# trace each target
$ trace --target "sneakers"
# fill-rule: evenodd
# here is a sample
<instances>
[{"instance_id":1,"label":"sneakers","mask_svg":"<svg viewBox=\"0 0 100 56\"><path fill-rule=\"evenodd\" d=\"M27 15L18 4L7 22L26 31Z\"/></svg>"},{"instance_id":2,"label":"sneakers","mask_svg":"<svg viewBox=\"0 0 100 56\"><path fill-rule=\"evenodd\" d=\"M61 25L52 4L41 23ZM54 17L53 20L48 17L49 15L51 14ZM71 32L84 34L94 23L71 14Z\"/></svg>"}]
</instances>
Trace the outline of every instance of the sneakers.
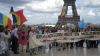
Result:
<instances>
[{"instance_id":1,"label":"sneakers","mask_svg":"<svg viewBox=\"0 0 100 56\"><path fill-rule=\"evenodd\" d=\"M38 54L34 52L35 53L30 53L31 56L34 54L36 56Z\"/></svg>"},{"instance_id":2,"label":"sneakers","mask_svg":"<svg viewBox=\"0 0 100 56\"><path fill-rule=\"evenodd\" d=\"M14 54L19 54L19 52L14 52Z\"/></svg>"},{"instance_id":3,"label":"sneakers","mask_svg":"<svg viewBox=\"0 0 100 56\"><path fill-rule=\"evenodd\" d=\"M63 48L64 51L66 48Z\"/></svg>"},{"instance_id":4,"label":"sneakers","mask_svg":"<svg viewBox=\"0 0 100 56\"><path fill-rule=\"evenodd\" d=\"M58 49L59 52L61 49Z\"/></svg>"}]
</instances>

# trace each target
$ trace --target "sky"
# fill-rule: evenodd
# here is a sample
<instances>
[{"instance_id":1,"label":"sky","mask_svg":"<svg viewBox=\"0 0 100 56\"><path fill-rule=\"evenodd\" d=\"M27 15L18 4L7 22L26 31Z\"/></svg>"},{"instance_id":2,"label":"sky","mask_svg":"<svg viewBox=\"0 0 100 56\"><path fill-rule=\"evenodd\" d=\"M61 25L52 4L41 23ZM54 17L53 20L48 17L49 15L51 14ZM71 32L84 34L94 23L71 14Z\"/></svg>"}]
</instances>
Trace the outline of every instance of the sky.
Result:
<instances>
[{"instance_id":1,"label":"sky","mask_svg":"<svg viewBox=\"0 0 100 56\"><path fill-rule=\"evenodd\" d=\"M12 20L12 15L8 12L10 12L10 7L13 6L15 12L16 11L17 11L21 9L24 9L24 14L26 18L28 21L23 24L34 24L49 23L56 23L58 21L58 17L61 13L62 7L64 3L63 0L0 0L0 12L6 15ZM75 2L78 14L79 16L80 14L80 18L81 20L84 19L84 22L87 23L95 23L93 24L98 23L100 23L100 0L94 0L96 1L92 0L76 0L76 2ZM73 7L69 6L68 9L68 15L72 15L72 11L71 8Z\"/></svg>"}]
</instances>

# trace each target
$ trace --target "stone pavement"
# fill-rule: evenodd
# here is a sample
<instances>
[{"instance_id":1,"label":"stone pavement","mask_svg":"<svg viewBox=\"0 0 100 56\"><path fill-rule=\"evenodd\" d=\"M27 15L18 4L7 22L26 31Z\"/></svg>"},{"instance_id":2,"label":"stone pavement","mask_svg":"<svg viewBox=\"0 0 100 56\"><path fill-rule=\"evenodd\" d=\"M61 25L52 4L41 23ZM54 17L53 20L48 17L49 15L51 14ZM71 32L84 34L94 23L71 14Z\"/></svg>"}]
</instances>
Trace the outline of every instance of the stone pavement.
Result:
<instances>
[{"instance_id":1,"label":"stone pavement","mask_svg":"<svg viewBox=\"0 0 100 56\"><path fill-rule=\"evenodd\" d=\"M87 49L85 48L77 48L79 49L74 48L72 49L68 49L59 51L56 49L51 49L53 50L48 53L49 54L44 54L43 51L38 51L37 53L38 55L36 56L100 56L100 49L96 48ZM11 51L11 56L20 56L17 54L13 54ZM28 52L26 56L30 56ZM53 52L52 53L52 51L53 51ZM34 55L33 54L33 56L34 56Z\"/></svg>"}]
</instances>

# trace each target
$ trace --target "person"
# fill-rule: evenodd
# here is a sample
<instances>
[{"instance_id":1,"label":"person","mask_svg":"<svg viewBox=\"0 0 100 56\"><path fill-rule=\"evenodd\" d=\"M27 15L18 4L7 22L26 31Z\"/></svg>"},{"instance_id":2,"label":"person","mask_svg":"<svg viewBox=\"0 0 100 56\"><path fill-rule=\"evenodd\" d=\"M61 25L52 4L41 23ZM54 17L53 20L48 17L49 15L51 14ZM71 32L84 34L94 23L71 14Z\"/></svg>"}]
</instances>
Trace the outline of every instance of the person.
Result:
<instances>
[{"instance_id":1,"label":"person","mask_svg":"<svg viewBox=\"0 0 100 56\"><path fill-rule=\"evenodd\" d=\"M29 25L26 30L27 30L28 34L28 37L31 30L31 27ZM26 52L29 52L29 40L28 40Z\"/></svg>"},{"instance_id":2,"label":"person","mask_svg":"<svg viewBox=\"0 0 100 56\"><path fill-rule=\"evenodd\" d=\"M20 27L22 28L18 28L18 32L17 32L19 36L18 35L18 40L19 48L20 56L26 56L26 48L27 44L28 34L25 29L25 26Z\"/></svg>"},{"instance_id":3,"label":"person","mask_svg":"<svg viewBox=\"0 0 100 56\"><path fill-rule=\"evenodd\" d=\"M11 32L11 37L12 47L12 51L14 51L14 44L15 46L14 39L14 32L15 26L13 26L13 28Z\"/></svg>"},{"instance_id":4,"label":"person","mask_svg":"<svg viewBox=\"0 0 100 56\"><path fill-rule=\"evenodd\" d=\"M90 40L86 40L87 48L88 49L92 48L91 47L91 41ZM85 31L87 32L85 33L89 33L91 30L89 25L88 27Z\"/></svg>"},{"instance_id":5,"label":"person","mask_svg":"<svg viewBox=\"0 0 100 56\"><path fill-rule=\"evenodd\" d=\"M50 50L48 49L50 49L50 45L49 44L44 46L43 45L43 49L44 53L46 53L46 49ZM45 34L48 34L47 30L49 29L45 28L44 27L43 34L47 35Z\"/></svg>"},{"instance_id":6,"label":"person","mask_svg":"<svg viewBox=\"0 0 100 56\"><path fill-rule=\"evenodd\" d=\"M59 48L58 51L62 50L60 48L61 45L63 45L63 50L67 49L65 47L65 43L61 44L60 43L58 44ZM61 26L57 31L59 33L64 33L64 31Z\"/></svg>"},{"instance_id":7,"label":"person","mask_svg":"<svg viewBox=\"0 0 100 56\"><path fill-rule=\"evenodd\" d=\"M50 31L53 33L57 32L57 28L55 27Z\"/></svg>"},{"instance_id":8,"label":"person","mask_svg":"<svg viewBox=\"0 0 100 56\"><path fill-rule=\"evenodd\" d=\"M38 34L42 34L43 32L42 27L40 26L38 26L37 32ZM38 49L39 52L42 48L42 46L39 46Z\"/></svg>"},{"instance_id":9,"label":"person","mask_svg":"<svg viewBox=\"0 0 100 56\"><path fill-rule=\"evenodd\" d=\"M8 40L10 37L10 32L8 30L8 34L5 34L6 31L5 26L4 28L1 24L0 26L0 56L3 54L5 54L6 53L8 55L6 52L10 51L9 50L8 45L8 41L5 41L6 38ZM3 46L2 44L3 42ZM4 46L4 44L5 44L5 45Z\"/></svg>"},{"instance_id":10,"label":"person","mask_svg":"<svg viewBox=\"0 0 100 56\"><path fill-rule=\"evenodd\" d=\"M83 44L84 40L80 40L79 42L76 42L76 47L83 47ZM83 29L77 28L77 32L79 32L79 37L83 31ZM82 37L81 36L81 38L82 38Z\"/></svg>"},{"instance_id":11,"label":"person","mask_svg":"<svg viewBox=\"0 0 100 56\"><path fill-rule=\"evenodd\" d=\"M38 33L34 30L37 30L33 27L32 26L30 33L29 31L29 41L31 41L30 38L31 40L32 36L36 35ZM35 54L33 55L37 55L36 51L35 53L35 48L31 48L31 44L29 42L30 51L30 55Z\"/></svg>"},{"instance_id":12,"label":"person","mask_svg":"<svg viewBox=\"0 0 100 56\"><path fill-rule=\"evenodd\" d=\"M14 43L13 48L14 54L19 54L19 52L17 50L19 45L18 44L18 35L17 32L19 27L20 29L20 26L16 25L14 30L13 33L13 45Z\"/></svg>"}]
</instances>

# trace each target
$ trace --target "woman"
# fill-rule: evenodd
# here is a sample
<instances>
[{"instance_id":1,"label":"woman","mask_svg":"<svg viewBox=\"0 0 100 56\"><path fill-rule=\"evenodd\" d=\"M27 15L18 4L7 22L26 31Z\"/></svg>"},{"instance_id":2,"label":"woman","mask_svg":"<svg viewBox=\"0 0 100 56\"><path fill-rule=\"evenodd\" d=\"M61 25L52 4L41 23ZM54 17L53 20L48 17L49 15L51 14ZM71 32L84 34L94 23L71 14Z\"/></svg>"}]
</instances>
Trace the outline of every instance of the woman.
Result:
<instances>
[{"instance_id":1,"label":"woman","mask_svg":"<svg viewBox=\"0 0 100 56\"><path fill-rule=\"evenodd\" d=\"M10 32L8 30L8 34L5 34L6 29L4 29L6 28L1 25L0 26L0 56L3 54L5 54L5 51L9 52L7 51L9 51L8 46L8 41L5 40L8 40L10 37ZM9 54L7 53L6 53L7 55ZM2 44L3 44L3 45L2 46ZM5 45L4 46L4 44L5 44Z\"/></svg>"},{"instance_id":2,"label":"woman","mask_svg":"<svg viewBox=\"0 0 100 56\"><path fill-rule=\"evenodd\" d=\"M19 48L20 56L26 56L26 48L27 44L28 34L25 29L25 26L22 26L22 27L18 29L18 36L19 34L18 38Z\"/></svg>"},{"instance_id":3,"label":"woman","mask_svg":"<svg viewBox=\"0 0 100 56\"><path fill-rule=\"evenodd\" d=\"M33 55L38 55L34 52L34 48L31 47L31 37L37 34L35 28L32 27L30 32L29 33L29 45L30 51L30 55L35 54Z\"/></svg>"},{"instance_id":4,"label":"woman","mask_svg":"<svg viewBox=\"0 0 100 56\"><path fill-rule=\"evenodd\" d=\"M47 48L49 50L51 48L51 44L44 46L43 47L44 54L45 53L48 53L48 51L46 52ZM44 35L45 33L45 35L49 33L47 28L44 28L43 33Z\"/></svg>"}]
</instances>

